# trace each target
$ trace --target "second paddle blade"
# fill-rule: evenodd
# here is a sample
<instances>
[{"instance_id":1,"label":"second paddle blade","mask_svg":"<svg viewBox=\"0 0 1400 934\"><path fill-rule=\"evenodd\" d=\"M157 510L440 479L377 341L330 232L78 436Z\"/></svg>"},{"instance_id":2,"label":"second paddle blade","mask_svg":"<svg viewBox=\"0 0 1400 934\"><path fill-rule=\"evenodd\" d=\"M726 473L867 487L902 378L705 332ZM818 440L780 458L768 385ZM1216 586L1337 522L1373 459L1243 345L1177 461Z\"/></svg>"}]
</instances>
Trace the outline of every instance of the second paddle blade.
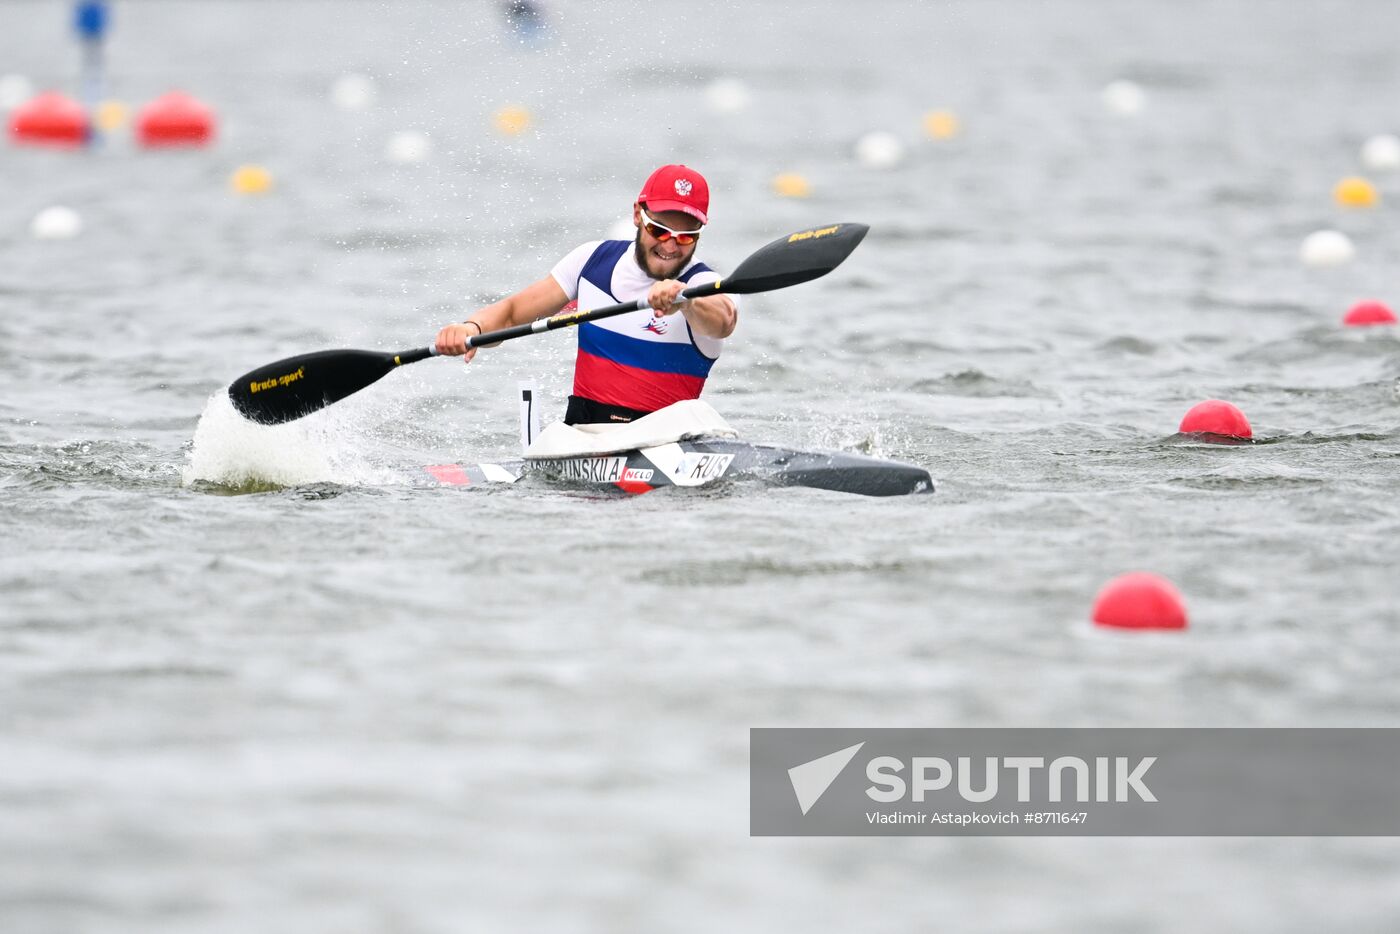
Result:
<instances>
[{"instance_id":1,"label":"second paddle blade","mask_svg":"<svg viewBox=\"0 0 1400 934\"><path fill-rule=\"evenodd\" d=\"M377 381L398 365L395 354L361 350L330 350L295 356L253 370L232 383L228 390L233 406L245 417L256 422L269 425L285 423L315 412Z\"/></svg>"},{"instance_id":2,"label":"second paddle blade","mask_svg":"<svg viewBox=\"0 0 1400 934\"><path fill-rule=\"evenodd\" d=\"M767 291L805 282L827 274L847 258L869 231L868 225L857 223L840 223L800 231L766 245L743 261L730 276L721 280L722 291L742 294Z\"/></svg>"}]
</instances>

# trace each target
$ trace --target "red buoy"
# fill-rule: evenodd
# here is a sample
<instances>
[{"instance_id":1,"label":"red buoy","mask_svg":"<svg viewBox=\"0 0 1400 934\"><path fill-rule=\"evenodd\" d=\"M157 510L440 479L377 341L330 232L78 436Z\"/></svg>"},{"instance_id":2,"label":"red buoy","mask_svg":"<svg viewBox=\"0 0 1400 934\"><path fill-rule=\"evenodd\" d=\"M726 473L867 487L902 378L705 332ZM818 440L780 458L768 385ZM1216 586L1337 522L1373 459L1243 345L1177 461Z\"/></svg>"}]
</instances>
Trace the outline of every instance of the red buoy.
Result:
<instances>
[{"instance_id":1,"label":"red buoy","mask_svg":"<svg viewBox=\"0 0 1400 934\"><path fill-rule=\"evenodd\" d=\"M1244 440L1252 439L1252 429L1242 410L1227 402L1212 399L1200 403L1192 407L1183 418L1178 429L1180 433L1193 433L1208 434Z\"/></svg>"},{"instance_id":2,"label":"red buoy","mask_svg":"<svg viewBox=\"0 0 1400 934\"><path fill-rule=\"evenodd\" d=\"M1342 323L1347 326L1365 326L1397 323L1397 318L1394 312L1384 304L1378 301L1363 301L1352 307L1345 315Z\"/></svg>"},{"instance_id":3,"label":"red buoy","mask_svg":"<svg viewBox=\"0 0 1400 934\"><path fill-rule=\"evenodd\" d=\"M46 92L33 98L13 111L9 130L12 141L20 144L56 146L69 148L84 145L89 139L90 125L87 115L78 103L58 92Z\"/></svg>"},{"instance_id":4,"label":"red buoy","mask_svg":"<svg viewBox=\"0 0 1400 934\"><path fill-rule=\"evenodd\" d=\"M147 104L138 114L136 121L137 140L143 147L191 147L207 145L213 138L216 122L212 110L195 98L182 92L176 91L166 94Z\"/></svg>"},{"instance_id":5,"label":"red buoy","mask_svg":"<svg viewBox=\"0 0 1400 934\"><path fill-rule=\"evenodd\" d=\"M1107 583L1098 594L1092 612L1092 621L1101 626L1135 629L1184 629L1188 624L1182 596L1170 581L1157 575L1145 572L1132 572L1120 576Z\"/></svg>"}]
</instances>

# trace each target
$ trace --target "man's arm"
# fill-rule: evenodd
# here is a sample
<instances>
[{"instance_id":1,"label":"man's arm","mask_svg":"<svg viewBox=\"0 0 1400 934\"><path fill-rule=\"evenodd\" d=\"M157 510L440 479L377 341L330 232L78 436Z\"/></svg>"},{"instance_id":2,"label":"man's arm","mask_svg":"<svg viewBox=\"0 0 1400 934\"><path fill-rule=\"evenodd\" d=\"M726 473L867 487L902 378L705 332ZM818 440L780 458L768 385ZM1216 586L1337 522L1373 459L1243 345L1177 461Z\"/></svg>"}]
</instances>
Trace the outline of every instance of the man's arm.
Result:
<instances>
[{"instance_id":1,"label":"man's arm","mask_svg":"<svg viewBox=\"0 0 1400 934\"><path fill-rule=\"evenodd\" d=\"M715 295L707 297L692 299L681 309L693 332L706 337L721 339L729 337L733 332L737 324L737 309L732 299L724 295Z\"/></svg>"},{"instance_id":2,"label":"man's arm","mask_svg":"<svg viewBox=\"0 0 1400 934\"><path fill-rule=\"evenodd\" d=\"M465 343L468 338L477 334L534 321L559 312L569 300L563 289L551 275L510 296L476 311L464 323L447 325L441 329L436 339L436 348L441 355L465 355L465 362L470 362L478 348L468 348Z\"/></svg>"}]
</instances>

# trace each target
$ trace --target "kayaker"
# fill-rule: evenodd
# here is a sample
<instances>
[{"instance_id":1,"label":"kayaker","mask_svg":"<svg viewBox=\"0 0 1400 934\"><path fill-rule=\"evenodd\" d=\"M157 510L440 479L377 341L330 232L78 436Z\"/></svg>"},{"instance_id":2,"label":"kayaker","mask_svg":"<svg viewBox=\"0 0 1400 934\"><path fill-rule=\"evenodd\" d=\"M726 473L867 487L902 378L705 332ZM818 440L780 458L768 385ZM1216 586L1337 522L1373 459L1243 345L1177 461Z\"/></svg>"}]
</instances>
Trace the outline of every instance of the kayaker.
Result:
<instances>
[{"instance_id":1,"label":"kayaker","mask_svg":"<svg viewBox=\"0 0 1400 934\"><path fill-rule=\"evenodd\" d=\"M464 356L469 364L478 349L465 347L470 336L555 315L573 300L583 311L647 297L651 308L579 325L574 384L564 423L626 422L682 400L698 398L713 364L737 323L737 297L723 294L672 304L684 288L719 280L720 275L695 259L699 238L708 219L709 187L701 174L685 165L664 165L650 175L632 207L636 240L606 240L583 243L562 259L546 277L516 293L474 312L465 322L444 326L435 338L438 353Z\"/></svg>"}]
</instances>

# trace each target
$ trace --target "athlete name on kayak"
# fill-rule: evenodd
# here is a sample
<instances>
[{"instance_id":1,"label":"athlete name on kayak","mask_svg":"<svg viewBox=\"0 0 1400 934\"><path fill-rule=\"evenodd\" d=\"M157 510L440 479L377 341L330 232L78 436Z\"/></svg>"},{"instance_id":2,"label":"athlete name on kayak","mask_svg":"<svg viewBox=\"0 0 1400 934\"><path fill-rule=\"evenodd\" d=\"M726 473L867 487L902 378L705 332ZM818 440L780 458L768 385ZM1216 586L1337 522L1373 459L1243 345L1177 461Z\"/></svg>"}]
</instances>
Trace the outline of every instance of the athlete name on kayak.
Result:
<instances>
[{"instance_id":1,"label":"athlete name on kayak","mask_svg":"<svg viewBox=\"0 0 1400 934\"><path fill-rule=\"evenodd\" d=\"M596 457L586 458L543 459L537 462L539 469L547 471L567 480L604 483L614 483L622 479L626 463L626 457Z\"/></svg>"},{"instance_id":2,"label":"athlete name on kayak","mask_svg":"<svg viewBox=\"0 0 1400 934\"><path fill-rule=\"evenodd\" d=\"M250 383L250 392L255 393L280 386L284 387L304 377L304 367L299 367L296 371L275 378Z\"/></svg>"},{"instance_id":3,"label":"athlete name on kayak","mask_svg":"<svg viewBox=\"0 0 1400 934\"><path fill-rule=\"evenodd\" d=\"M788 239L789 243L828 236L835 233L839 230L841 225L833 225L833 226L805 231L792 234Z\"/></svg>"}]
</instances>

